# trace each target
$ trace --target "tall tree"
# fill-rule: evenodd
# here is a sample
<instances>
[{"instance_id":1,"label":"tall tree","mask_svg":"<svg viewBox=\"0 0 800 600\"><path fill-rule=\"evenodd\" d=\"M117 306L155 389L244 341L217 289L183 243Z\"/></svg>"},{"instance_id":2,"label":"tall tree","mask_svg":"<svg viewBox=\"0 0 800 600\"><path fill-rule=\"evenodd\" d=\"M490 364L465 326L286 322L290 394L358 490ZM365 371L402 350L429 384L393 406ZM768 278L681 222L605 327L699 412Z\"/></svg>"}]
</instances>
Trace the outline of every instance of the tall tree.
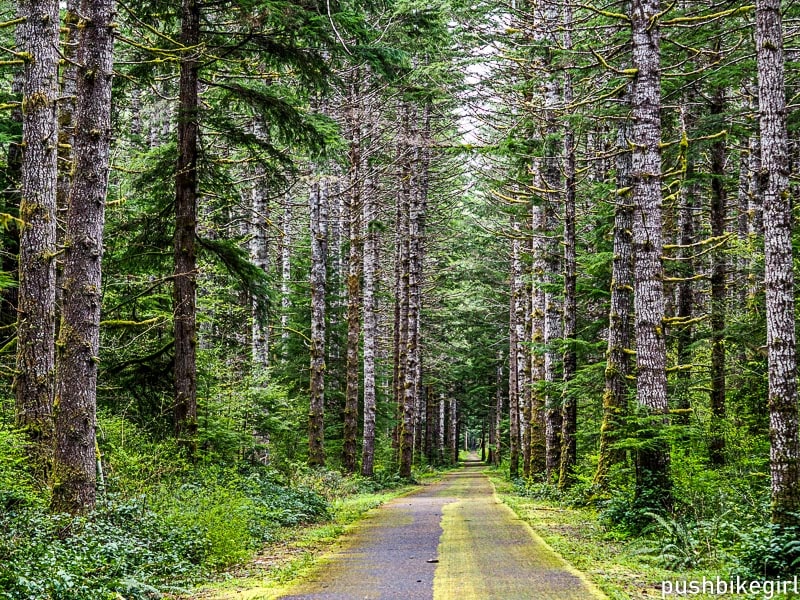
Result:
<instances>
[{"instance_id":1,"label":"tall tree","mask_svg":"<svg viewBox=\"0 0 800 600\"><path fill-rule=\"evenodd\" d=\"M600 444L597 468L593 480L594 484L603 490L607 490L609 473L612 466L620 463L623 457L621 451L613 447L619 440L623 424L622 419L626 411L630 362L629 358L633 271L631 238L633 209L631 202L631 153L629 149L629 126L621 126L617 136L616 181L613 234L613 250L606 363L604 375L603 414L600 430Z\"/></svg>"},{"instance_id":2,"label":"tall tree","mask_svg":"<svg viewBox=\"0 0 800 600\"><path fill-rule=\"evenodd\" d=\"M363 205L363 219L365 231L364 246L363 278L363 436L361 474L370 478L374 473L376 409L376 371L377 319L375 299L378 265L378 239L375 207L376 203L375 197L376 191L373 187L371 179L365 185L365 195Z\"/></svg>"},{"instance_id":3,"label":"tall tree","mask_svg":"<svg viewBox=\"0 0 800 600\"><path fill-rule=\"evenodd\" d=\"M767 316L767 344L771 455L771 515L773 522L784 525L798 523L800 507L800 442L798 438L798 403L792 236L792 213L788 177L790 171L786 122L783 39L780 0L758 0L756 7L756 51L757 55L761 144L761 166L763 205Z\"/></svg>"},{"instance_id":4,"label":"tall tree","mask_svg":"<svg viewBox=\"0 0 800 600\"><path fill-rule=\"evenodd\" d=\"M637 402L643 410L645 420L641 427L643 438L636 460L636 496L645 503L654 501L663 507L671 506L671 490L669 450L659 433L659 423L665 419L668 411L666 367L666 348L663 329L665 309L664 304L662 249L663 245L661 171L661 93L659 0L633 0L631 6L633 83L631 96L633 125L632 152L633 247L634 267L634 304L637 360Z\"/></svg>"},{"instance_id":5,"label":"tall tree","mask_svg":"<svg viewBox=\"0 0 800 600\"><path fill-rule=\"evenodd\" d=\"M348 268L346 282L348 304L347 309L346 389L344 414L343 465L346 472L355 472L357 468L357 452L360 358L361 316L362 309L361 286L364 260L363 217L362 174L361 125L360 97L358 80L360 76L359 70L355 70L348 84L346 126L346 134L349 139L347 189L345 199L348 204L349 224L349 233Z\"/></svg>"},{"instance_id":6,"label":"tall tree","mask_svg":"<svg viewBox=\"0 0 800 600\"><path fill-rule=\"evenodd\" d=\"M92 509L95 503L96 454L95 423L97 376L99 348L104 215L108 183L111 134L111 86L113 74L114 0L83 0L80 10L82 16L77 57L76 122L73 153L74 173L69 195L64 251L64 261L62 321L60 329L56 394L56 416L52 506L54 510L77 513Z\"/></svg>"},{"instance_id":7,"label":"tall tree","mask_svg":"<svg viewBox=\"0 0 800 600\"><path fill-rule=\"evenodd\" d=\"M180 42L185 50L180 63L178 122L178 160L176 178L174 253L174 327L175 349L174 372L175 397L174 402L174 425L176 438L190 454L194 453L197 428L197 375L196 364L197 338L196 315L197 257L196 242L198 187L197 165L198 159L199 107L198 94L200 23L201 9L198 0L182 0Z\"/></svg>"},{"instance_id":8,"label":"tall tree","mask_svg":"<svg viewBox=\"0 0 800 600\"><path fill-rule=\"evenodd\" d=\"M19 245L19 264L17 338L17 355L14 385L16 400L16 423L26 432L37 469L45 472L49 464L53 432L52 409L54 394L55 353L54 349L55 325L56 199L58 130L56 113L59 27L59 3L55 0L22 0L19 7L22 46L20 50L25 62L22 100L23 146L20 218L22 222Z\"/></svg>"},{"instance_id":9,"label":"tall tree","mask_svg":"<svg viewBox=\"0 0 800 600\"><path fill-rule=\"evenodd\" d=\"M711 144L711 166L711 233L716 242L712 257L711 280L711 320L712 337L711 360L711 385L710 406L713 420L709 437L709 452L710 462L717 467L723 465L725 460L724 452L725 446L724 428L726 384L726 356L725 341L727 261L721 242L725 235L726 222L727 192L725 186L726 140L720 136ZM724 115L726 102L725 89L717 88L711 99L711 115L719 119Z\"/></svg>"},{"instance_id":10,"label":"tall tree","mask_svg":"<svg viewBox=\"0 0 800 600\"><path fill-rule=\"evenodd\" d=\"M311 186L310 195L311 267L310 279L311 287L311 329L310 374L309 445L308 463L313 466L324 466L326 458L324 444L325 371L326 325L327 262L328 248L328 210L327 187L326 182L314 181Z\"/></svg>"},{"instance_id":11,"label":"tall tree","mask_svg":"<svg viewBox=\"0 0 800 600\"><path fill-rule=\"evenodd\" d=\"M571 485L574 477L573 471L577 461L577 399L571 384L577 369L577 355L575 347L577 324L577 287L576 192L576 159L575 134L570 121L566 120L564 127L564 197L563 220L564 268L563 335L566 345L563 358L563 377L561 446L559 480L559 487L565 489ZM562 45L566 51L572 51L573 8L568 0L562 7L562 20L563 26ZM566 110L570 110L573 99L573 90L571 74L568 68L564 73L563 88L563 104Z\"/></svg>"}]
</instances>

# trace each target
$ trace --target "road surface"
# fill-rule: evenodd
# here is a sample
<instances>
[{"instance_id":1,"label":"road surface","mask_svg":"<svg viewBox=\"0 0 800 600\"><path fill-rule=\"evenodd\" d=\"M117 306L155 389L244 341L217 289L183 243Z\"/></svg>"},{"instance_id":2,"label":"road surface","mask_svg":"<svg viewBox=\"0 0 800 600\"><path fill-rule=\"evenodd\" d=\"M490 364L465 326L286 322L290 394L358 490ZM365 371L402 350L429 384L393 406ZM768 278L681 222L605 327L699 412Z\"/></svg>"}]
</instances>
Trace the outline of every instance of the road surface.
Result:
<instances>
[{"instance_id":1,"label":"road surface","mask_svg":"<svg viewBox=\"0 0 800 600\"><path fill-rule=\"evenodd\" d=\"M374 599L421 600L589 600L606 598L545 544L535 533L495 496L492 485L479 464L467 463L463 468L448 474L438 483L392 501L370 513L350 535L341 548L322 560L320 566L302 583L280 597L286 600L351 600Z\"/></svg>"}]
</instances>

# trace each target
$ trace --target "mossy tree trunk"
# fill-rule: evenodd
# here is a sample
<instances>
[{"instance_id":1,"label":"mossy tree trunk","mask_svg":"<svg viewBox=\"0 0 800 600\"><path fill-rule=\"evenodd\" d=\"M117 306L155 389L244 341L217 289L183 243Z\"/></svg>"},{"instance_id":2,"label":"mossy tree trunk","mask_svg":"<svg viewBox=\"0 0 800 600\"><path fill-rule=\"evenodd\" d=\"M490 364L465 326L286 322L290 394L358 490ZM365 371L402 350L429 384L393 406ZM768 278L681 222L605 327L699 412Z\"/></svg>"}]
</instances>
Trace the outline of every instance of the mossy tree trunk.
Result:
<instances>
[{"instance_id":1,"label":"mossy tree trunk","mask_svg":"<svg viewBox=\"0 0 800 600\"><path fill-rule=\"evenodd\" d=\"M62 324L60 329L56 394L56 438L54 458L52 509L80 514L94 507L96 491L96 460L95 421L101 299L101 271L105 206L108 185L111 135L111 86L113 74L114 0L83 0L80 11L82 15L77 62L76 115L73 158L74 173L69 195L64 250L64 262Z\"/></svg>"},{"instance_id":2,"label":"mossy tree trunk","mask_svg":"<svg viewBox=\"0 0 800 600\"><path fill-rule=\"evenodd\" d=\"M563 226L564 264L563 309L565 350L562 360L563 374L561 449L559 479L559 488L566 489L573 483L575 466L577 461L577 400L572 385L577 369L577 355L574 343L577 333L577 285L576 210L576 163L575 134L568 120L564 127L563 143L564 162L564 191ZM563 26L562 43L566 51L572 51L572 5L567 1L562 5L562 22ZM571 74L567 69L564 73L563 88L563 105L567 107L572 104L573 98Z\"/></svg>"},{"instance_id":3,"label":"mossy tree trunk","mask_svg":"<svg viewBox=\"0 0 800 600\"><path fill-rule=\"evenodd\" d=\"M348 189L345 193L345 200L348 204L349 224L349 247L346 285L348 302L347 307L346 391L345 396L342 464L346 472L355 473L358 467L357 458L358 417L360 367L362 363L360 355L361 319L362 306L361 287L364 259L363 212L362 177L361 122L362 114L359 108L360 99L358 85L359 71L351 75L347 100L345 126L349 142L348 160L349 158Z\"/></svg>"},{"instance_id":4,"label":"mossy tree trunk","mask_svg":"<svg viewBox=\"0 0 800 600\"><path fill-rule=\"evenodd\" d=\"M712 255L711 278L711 383L710 404L712 419L709 437L709 457L711 464L717 467L724 465L725 459L725 439L724 432L726 385L726 356L725 339L727 288L727 258L723 248L717 247ZM727 194L725 186L726 142L724 137L713 141L710 154L711 162L711 234L716 239L720 239L726 234L727 202ZM725 114L726 106L725 89L717 88L711 100L711 115L721 120Z\"/></svg>"},{"instance_id":5,"label":"mossy tree trunk","mask_svg":"<svg viewBox=\"0 0 800 600\"><path fill-rule=\"evenodd\" d=\"M19 264L16 373L14 382L16 423L27 435L34 467L39 474L45 475L49 468L53 435L52 416L54 393L55 355L55 299L57 164L58 131L56 110L59 28L59 3L54 0L23 0L19 6L20 17L27 20L19 26L20 51L25 60L22 96L22 117L23 139L21 194L19 216L22 221L19 243Z\"/></svg>"},{"instance_id":6,"label":"mossy tree trunk","mask_svg":"<svg viewBox=\"0 0 800 600\"><path fill-rule=\"evenodd\" d=\"M370 478L373 474L374 466L376 412L376 356L378 327L375 300L378 266L378 239L375 221L377 217L376 210L375 190L370 181L366 186L366 191L363 203L365 235L364 242L363 283L363 432L362 460L361 474Z\"/></svg>"},{"instance_id":7,"label":"mossy tree trunk","mask_svg":"<svg viewBox=\"0 0 800 600\"><path fill-rule=\"evenodd\" d=\"M510 431L509 450L509 463L510 477L515 478L519 476L520 445L520 378L519 374L522 351L521 347L524 342L524 325L523 289L521 251L521 233L518 221L514 217L512 221L511 282L509 336L509 371L508 386Z\"/></svg>"},{"instance_id":8,"label":"mossy tree trunk","mask_svg":"<svg viewBox=\"0 0 800 600\"><path fill-rule=\"evenodd\" d=\"M601 490L607 490L609 473L612 466L621 463L624 458L623 452L614 447L622 431L623 419L627 411L628 376L630 372L631 315L632 301L632 211L630 190L631 182L631 153L629 149L629 129L623 125L618 132L616 167L616 186L613 234L613 253L609 316L608 340L606 356L605 383L603 398L603 414L600 432L600 445L598 463L593 482Z\"/></svg>"},{"instance_id":9,"label":"mossy tree trunk","mask_svg":"<svg viewBox=\"0 0 800 600\"><path fill-rule=\"evenodd\" d=\"M761 165L764 229L768 372L771 454L771 517L773 522L784 525L797 523L800 510L800 443L798 439L798 416L797 373L792 240L792 215L789 185L789 166L784 75L784 62L780 0L758 0L756 7L756 46L758 70L761 146Z\"/></svg>"}]
</instances>

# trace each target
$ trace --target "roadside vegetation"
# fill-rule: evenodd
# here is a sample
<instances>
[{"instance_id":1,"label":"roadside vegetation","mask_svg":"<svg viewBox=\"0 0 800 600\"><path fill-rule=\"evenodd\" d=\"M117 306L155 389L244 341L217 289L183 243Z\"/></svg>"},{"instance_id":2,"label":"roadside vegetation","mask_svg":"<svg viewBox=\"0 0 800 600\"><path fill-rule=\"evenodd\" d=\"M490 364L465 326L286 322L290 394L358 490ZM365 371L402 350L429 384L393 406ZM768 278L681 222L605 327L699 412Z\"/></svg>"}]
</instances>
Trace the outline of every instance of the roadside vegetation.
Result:
<instances>
[{"instance_id":1,"label":"roadside vegetation","mask_svg":"<svg viewBox=\"0 0 800 600\"><path fill-rule=\"evenodd\" d=\"M411 482L379 470L373 479L321 469L310 469L302 463L284 465L282 469L209 452L193 463L184 459L171 440L156 441L131 424L110 416L100 419L100 447L104 476L96 511L82 516L50 513L48 493L29 473L18 434L0 427L0 562L0 597L4 600L47 598L53 600L93 600L111 598L142 600L191 594L197 585L227 581L228 588L257 574L260 582L268 572L277 583L291 579L312 562L316 552L331 542L366 511L405 491Z\"/></svg>"}]
</instances>

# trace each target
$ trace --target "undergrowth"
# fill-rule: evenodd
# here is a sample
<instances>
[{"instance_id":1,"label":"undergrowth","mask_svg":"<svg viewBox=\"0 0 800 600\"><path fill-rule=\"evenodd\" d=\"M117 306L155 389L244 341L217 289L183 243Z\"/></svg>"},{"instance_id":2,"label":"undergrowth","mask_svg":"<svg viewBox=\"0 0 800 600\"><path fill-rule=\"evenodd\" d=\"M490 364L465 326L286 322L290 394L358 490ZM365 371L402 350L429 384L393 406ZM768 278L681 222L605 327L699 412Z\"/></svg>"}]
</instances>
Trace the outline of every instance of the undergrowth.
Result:
<instances>
[{"instance_id":1,"label":"undergrowth","mask_svg":"<svg viewBox=\"0 0 800 600\"><path fill-rule=\"evenodd\" d=\"M297 465L288 475L261 464L204 460L202 454L194 464L183 460L171 441L150 441L147 434L116 417L101 417L100 438L106 482L95 511L82 517L49 513L47 490L30 477L20 448L24 447L19 435L0 426L0 597L4 600L95 600L110 599L151 600L168 594L179 594L217 572L249 560L256 551L280 535L283 528L329 520L333 501L400 483L386 473L373 480L344 476L337 472L312 469Z\"/></svg>"}]
</instances>

